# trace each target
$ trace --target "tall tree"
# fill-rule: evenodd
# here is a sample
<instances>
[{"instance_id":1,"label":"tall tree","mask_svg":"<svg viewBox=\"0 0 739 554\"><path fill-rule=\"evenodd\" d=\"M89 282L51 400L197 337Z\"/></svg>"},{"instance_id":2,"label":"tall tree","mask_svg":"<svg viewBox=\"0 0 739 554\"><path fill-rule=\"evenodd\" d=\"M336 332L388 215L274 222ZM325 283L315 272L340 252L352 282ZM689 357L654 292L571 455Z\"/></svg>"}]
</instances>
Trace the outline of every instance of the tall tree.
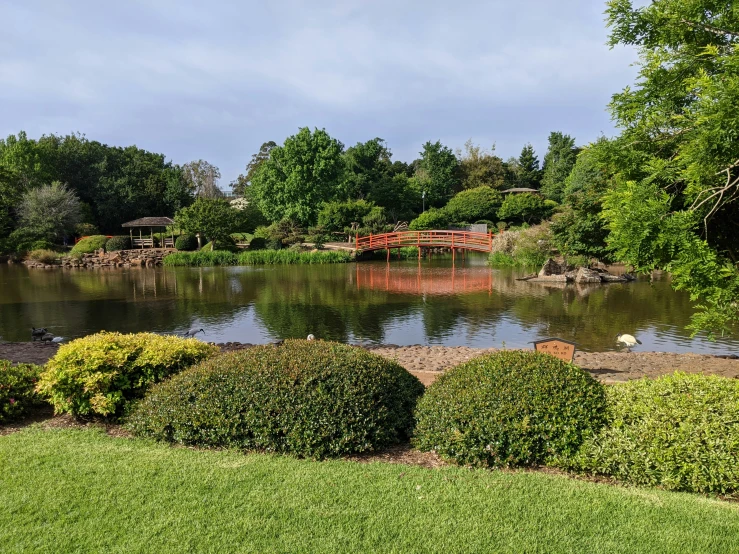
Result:
<instances>
[{"instance_id":1,"label":"tall tree","mask_svg":"<svg viewBox=\"0 0 739 554\"><path fill-rule=\"evenodd\" d=\"M239 219L239 212L224 199L204 198L198 198L193 204L178 211L175 218L178 225L182 230L192 234L203 234L211 243L211 250L217 249L218 243L223 244L230 240L230 234L236 230Z\"/></svg>"},{"instance_id":2,"label":"tall tree","mask_svg":"<svg viewBox=\"0 0 739 554\"><path fill-rule=\"evenodd\" d=\"M262 212L273 222L287 217L303 225L314 225L321 204L338 196L340 183L344 168L344 163L342 158L343 144L329 135L324 129L315 129L313 133L306 127L299 130L297 134L287 138L283 146L279 146L272 149L268 160L263 162L252 179L252 186Z\"/></svg>"},{"instance_id":3,"label":"tall tree","mask_svg":"<svg viewBox=\"0 0 739 554\"><path fill-rule=\"evenodd\" d=\"M344 193L348 199L367 199L372 193L373 188L383 181L392 180L392 172L391 153L383 139L375 138L363 143L358 143L354 146L348 148L344 154L345 170L343 182Z\"/></svg>"},{"instance_id":4,"label":"tall tree","mask_svg":"<svg viewBox=\"0 0 739 554\"><path fill-rule=\"evenodd\" d=\"M431 207L442 207L460 187L459 162L453 151L438 141L434 143L428 142L423 145L420 163L415 175L420 187L425 194L427 205Z\"/></svg>"},{"instance_id":5,"label":"tall tree","mask_svg":"<svg viewBox=\"0 0 739 554\"><path fill-rule=\"evenodd\" d=\"M504 169L503 160L494 154L495 146L489 151L475 144L470 139L465 142L464 151L458 151L461 185L462 189L473 189L482 186L486 186L494 188L501 188L504 182Z\"/></svg>"},{"instance_id":6,"label":"tall tree","mask_svg":"<svg viewBox=\"0 0 739 554\"><path fill-rule=\"evenodd\" d=\"M58 182L54 182L50 185L30 189L23 196L18 206L19 219L22 227L34 234L52 241L59 240L72 233L75 227L81 220L81 203L76 194L66 186Z\"/></svg>"},{"instance_id":7,"label":"tall tree","mask_svg":"<svg viewBox=\"0 0 739 554\"><path fill-rule=\"evenodd\" d=\"M239 175L235 181L231 183L232 190L234 194L243 196L246 195L246 191L251 184L253 178L262 163L269 159L270 151L278 145L273 141L269 141L262 144L258 152L252 155L251 159L247 165L245 174Z\"/></svg>"},{"instance_id":8,"label":"tall tree","mask_svg":"<svg viewBox=\"0 0 739 554\"><path fill-rule=\"evenodd\" d=\"M186 181L197 198L220 198L225 196L218 186L218 182L221 177L220 170L215 166L204 160L199 160L190 162L181 167Z\"/></svg>"},{"instance_id":9,"label":"tall tree","mask_svg":"<svg viewBox=\"0 0 739 554\"><path fill-rule=\"evenodd\" d=\"M607 151L615 163L614 187L604 196L604 214L610 231L609 242L617 257L644 271L657 267L672 271L674 286L690 291L692 298L700 302L692 324L693 330L726 331L739 320L739 273L736 266L739 254L735 239L739 210L739 111L739 14L736 3L723 0L657 0L636 9L629 0L609 0L607 14L611 43L638 46L640 69L637 84L615 95L610 109L622 132Z\"/></svg>"},{"instance_id":10,"label":"tall tree","mask_svg":"<svg viewBox=\"0 0 739 554\"><path fill-rule=\"evenodd\" d=\"M565 182L575 164L578 151L575 147L575 139L560 132L552 132L549 137L549 146L544 161L541 182L542 186L541 189L546 198L553 200L560 203L562 199Z\"/></svg>"},{"instance_id":11,"label":"tall tree","mask_svg":"<svg viewBox=\"0 0 739 554\"><path fill-rule=\"evenodd\" d=\"M521 187L538 189L541 185L541 170L539 160L531 144L526 144L523 148L517 160L517 184Z\"/></svg>"}]
</instances>

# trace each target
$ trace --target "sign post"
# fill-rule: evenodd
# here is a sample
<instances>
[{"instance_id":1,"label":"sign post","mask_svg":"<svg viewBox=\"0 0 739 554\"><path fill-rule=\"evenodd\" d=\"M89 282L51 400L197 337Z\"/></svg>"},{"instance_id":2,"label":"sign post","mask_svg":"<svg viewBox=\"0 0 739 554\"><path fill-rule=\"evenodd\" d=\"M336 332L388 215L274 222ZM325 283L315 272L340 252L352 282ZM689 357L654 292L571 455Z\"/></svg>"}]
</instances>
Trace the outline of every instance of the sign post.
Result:
<instances>
[{"instance_id":1,"label":"sign post","mask_svg":"<svg viewBox=\"0 0 739 554\"><path fill-rule=\"evenodd\" d=\"M572 363L574 357L576 346L573 342L557 338L549 338L533 342L536 351L552 355L566 362Z\"/></svg>"}]
</instances>

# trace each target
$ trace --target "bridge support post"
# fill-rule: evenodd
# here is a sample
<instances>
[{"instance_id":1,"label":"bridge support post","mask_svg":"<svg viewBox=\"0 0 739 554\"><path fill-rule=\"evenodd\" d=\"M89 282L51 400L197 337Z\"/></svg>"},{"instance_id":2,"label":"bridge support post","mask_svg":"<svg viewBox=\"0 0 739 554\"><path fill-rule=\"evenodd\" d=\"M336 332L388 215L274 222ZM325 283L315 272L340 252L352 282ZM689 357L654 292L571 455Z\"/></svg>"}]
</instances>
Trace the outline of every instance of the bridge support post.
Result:
<instances>
[{"instance_id":1,"label":"bridge support post","mask_svg":"<svg viewBox=\"0 0 739 554\"><path fill-rule=\"evenodd\" d=\"M390 248L386 246L387 259L387 263L391 262L390 261Z\"/></svg>"}]
</instances>

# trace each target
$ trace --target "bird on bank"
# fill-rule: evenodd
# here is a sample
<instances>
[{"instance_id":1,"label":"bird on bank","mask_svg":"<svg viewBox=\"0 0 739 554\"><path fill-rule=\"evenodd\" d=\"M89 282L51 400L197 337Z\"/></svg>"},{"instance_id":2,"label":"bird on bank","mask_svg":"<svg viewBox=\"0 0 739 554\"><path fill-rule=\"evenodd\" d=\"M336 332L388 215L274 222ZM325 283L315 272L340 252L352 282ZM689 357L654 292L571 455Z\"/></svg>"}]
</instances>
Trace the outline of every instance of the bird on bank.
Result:
<instances>
[{"instance_id":1,"label":"bird on bank","mask_svg":"<svg viewBox=\"0 0 739 554\"><path fill-rule=\"evenodd\" d=\"M191 338L195 336L196 334L201 332L204 333L204 329L200 328L202 329L191 328L182 335L187 338Z\"/></svg>"},{"instance_id":2,"label":"bird on bank","mask_svg":"<svg viewBox=\"0 0 739 554\"><path fill-rule=\"evenodd\" d=\"M277 347L282 346L284 343L284 339L280 339L278 340L272 341L270 344Z\"/></svg>"},{"instance_id":3,"label":"bird on bank","mask_svg":"<svg viewBox=\"0 0 739 554\"><path fill-rule=\"evenodd\" d=\"M637 339L633 336L629 334L618 334L616 338L617 344L625 346L627 350L627 352L631 352L631 348L632 348L638 344L641 345L642 343Z\"/></svg>"},{"instance_id":4,"label":"bird on bank","mask_svg":"<svg viewBox=\"0 0 739 554\"><path fill-rule=\"evenodd\" d=\"M50 333L45 333L44 335L40 337L40 341L41 339L42 343L50 343L48 344L56 343L60 343L63 341L63 337L57 337Z\"/></svg>"},{"instance_id":5,"label":"bird on bank","mask_svg":"<svg viewBox=\"0 0 739 554\"><path fill-rule=\"evenodd\" d=\"M31 331L32 341L41 340L42 337L48 332L46 328L38 328L32 327Z\"/></svg>"},{"instance_id":6,"label":"bird on bank","mask_svg":"<svg viewBox=\"0 0 739 554\"><path fill-rule=\"evenodd\" d=\"M306 340L311 341L315 340L315 336L312 334L310 334L308 335Z\"/></svg>"}]
</instances>

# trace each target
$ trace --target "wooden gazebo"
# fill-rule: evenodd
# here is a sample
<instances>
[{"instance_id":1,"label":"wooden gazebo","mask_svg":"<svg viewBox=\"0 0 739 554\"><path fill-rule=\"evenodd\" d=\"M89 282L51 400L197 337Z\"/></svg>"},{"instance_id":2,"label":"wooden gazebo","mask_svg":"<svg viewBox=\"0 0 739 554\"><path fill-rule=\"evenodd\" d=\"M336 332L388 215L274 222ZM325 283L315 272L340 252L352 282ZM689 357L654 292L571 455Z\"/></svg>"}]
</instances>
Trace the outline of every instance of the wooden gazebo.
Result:
<instances>
[{"instance_id":1,"label":"wooden gazebo","mask_svg":"<svg viewBox=\"0 0 739 554\"><path fill-rule=\"evenodd\" d=\"M128 228L130 233L132 246L142 248L154 248L153 228L166 228L174 225L174 221L168 217L145 217L122 224L122 228ZM169 247L174 248L175 237L173 233L171 237L163 238L161 246L165 248ZM149 237L144 237L142 230L149 227L150 232ZM137 227L139 231L139 238L134 238L133 231Z\"/></svg>"}]
</instances>

